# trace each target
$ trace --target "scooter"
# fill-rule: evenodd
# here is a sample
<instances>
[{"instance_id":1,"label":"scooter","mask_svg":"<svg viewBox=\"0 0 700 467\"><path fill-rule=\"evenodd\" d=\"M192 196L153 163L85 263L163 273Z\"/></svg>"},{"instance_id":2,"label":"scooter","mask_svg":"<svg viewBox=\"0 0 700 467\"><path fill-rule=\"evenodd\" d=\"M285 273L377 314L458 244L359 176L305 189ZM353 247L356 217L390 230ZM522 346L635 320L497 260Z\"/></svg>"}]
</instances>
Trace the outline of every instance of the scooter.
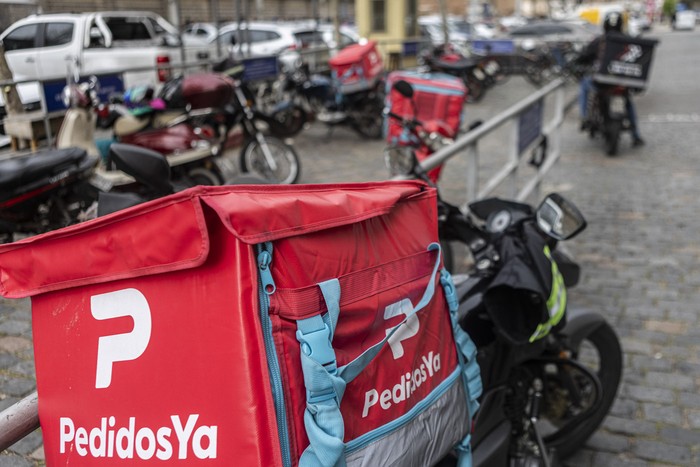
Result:
<instances>
[{"instance_id":1,"label":"scooter","mask_svg":"<svg viewBox=\"0 0 700 467\"><path fill-rule=\"evenodd\" d=\"M86 83L72 84L64 88L64 99L72 104L67 110L57 137L57 144L74 146L46 150L0 161L0 242L12 242L16 235L31 235L46 232L96 217L97 203L100 193L115 189L114 179L104 175L106 171L100 171L100 157L93 138L95 116L91 109L95 102L93 92L96 88L96 78ZM148 169L149 163L145 160L134 164L125 171L119 171L127 182L123 184L125 189L138 191L141 199L148 199L164 194L149 185L140 186L135 180L143 170ZM122 151L135 151L134 147L124 146ZM144 182L148 177L140 177Z\"/></svg>"},{"instance_id":2,"label":"scooter","mask_svg":"<svg viewBox=\"0 0 700 467\"><path fill-rule=\"evenodd\" d=\"M102 118L107 114L107 121L111 121L115 141L147 148L163 154L173 169L172 177L190 185L221 185L237 174L236 166L223 158L218 157L221 143L217 137L214 128L205 121L215 110L210 108L200 109L168 109L163 101L145 93L141 102L128 101L128 89L125 100L112 99L107 109L102 108Z\"/></svg>"}]
</instances>

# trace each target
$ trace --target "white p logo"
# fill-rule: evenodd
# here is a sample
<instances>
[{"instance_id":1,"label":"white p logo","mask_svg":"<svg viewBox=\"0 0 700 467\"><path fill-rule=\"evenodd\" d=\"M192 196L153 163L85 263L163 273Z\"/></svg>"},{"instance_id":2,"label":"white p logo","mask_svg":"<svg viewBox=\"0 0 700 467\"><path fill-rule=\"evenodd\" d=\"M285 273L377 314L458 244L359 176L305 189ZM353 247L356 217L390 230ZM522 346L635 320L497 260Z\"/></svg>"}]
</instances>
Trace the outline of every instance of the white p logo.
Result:
<instances>
[{"instance_id":1,"label":"white p logo","mask_svg":"<svg viewBox=\"0 0 700 467\"><path fill-rule=\"evenodd\" d=\"M418 333L420 327L420 323L410 300L406 298L398 302L389 305L385 308L384 315L385 320L398 316L405 315L409 316L407 320L399 326L400 326L388 340L391 349L395 360L400 358L404 355L404 351L402 341L414 336ZM392 328L385 331L387 335L394 329Z\"/></svg>"},{"instance_id":2,"label":"white p logo","mask_svg":"<svg viewBox=\"0 0 700 467\"><path fill-rule=\"evenodd\" d=\"M126 289L98 295L91 296L91 311L94 318L98 320L112 319L119 317L131 316L134 322L133 331L126 333L99 337L98 346L96 380L96 388L105 388L111 386L112 366L114 362L134 360L143 354L149 343L151 332L151 315L148 303L144 295L136 289Z\"/></svg>"}]
</instances>

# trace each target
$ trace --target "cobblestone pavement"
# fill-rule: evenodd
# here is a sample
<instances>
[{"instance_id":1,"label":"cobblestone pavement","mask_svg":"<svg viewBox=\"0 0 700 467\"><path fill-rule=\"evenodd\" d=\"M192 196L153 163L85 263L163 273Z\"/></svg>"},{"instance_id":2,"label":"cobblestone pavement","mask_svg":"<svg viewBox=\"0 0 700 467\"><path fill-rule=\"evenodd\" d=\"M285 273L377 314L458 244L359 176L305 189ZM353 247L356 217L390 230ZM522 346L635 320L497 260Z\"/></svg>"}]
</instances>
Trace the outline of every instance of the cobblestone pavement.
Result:
<instances>
[{"instance_id":1,"label":"cobblestone pavement","mask_svg":"<svg viewBox=\"0 0 700 467\"><path fill-rule=\"evenodd\" d=\"M574 201L590 221L587 230L567 245L581 264L583 272L581 284L570 292L569 302L600 311L615 325L625 351L625 369L618 399L603 426L566 464L573 467L612 466L700 466L700 267L699 223L695 204L700 197L700 122L697 93L692 98L696 104L685 107L677 103L673 111L663 106L676 90L666 85L678 69L661 65L663 56L673 51L679 36L663 35L650 92L637 100L642 130L648 145L634 149L625 141L617 158L604 157L601 143L578 133L575 111L567 117L562 140L564 157L547 180L543 192L558 190ZM315 125L295 142L302 158L304 182L381 180L387 176L380 156L383 143L363 141L351 131L338 127L329 138L324 128ZM29 300L0 300L0 410L34 390L34 379ZM487 117L494 107L504 107L532 91L521 79L513 78L505 85L491 91L481 104L468 108L467 119ZM0 467L42 465L43 455L40 432L27 437L0 456ZM465 188L463 163L453 160L443 174L442 191L448 200L458 201ZM501 142L497 139L480 147L483 166L498 166ZM690 87L690 77L700 77L699 60L689 60L696 69L678 79ZM687 37L698 39L698 33Z\"/></svg>"}]
</instances>

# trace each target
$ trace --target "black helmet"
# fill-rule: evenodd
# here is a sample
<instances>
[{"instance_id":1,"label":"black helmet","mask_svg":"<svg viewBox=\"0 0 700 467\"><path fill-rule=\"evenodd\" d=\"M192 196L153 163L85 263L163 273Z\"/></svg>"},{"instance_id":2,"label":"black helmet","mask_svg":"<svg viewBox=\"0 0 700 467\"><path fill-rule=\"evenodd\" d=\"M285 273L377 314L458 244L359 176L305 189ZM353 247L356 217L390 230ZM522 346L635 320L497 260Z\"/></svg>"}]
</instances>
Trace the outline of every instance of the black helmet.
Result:
<instances>
[{"instance_id":1,"label":"black helmet","mask_svg":"<svg viewBox=\"0 0 700 467\"><path fill-rule=\"evenodd\" d=\"M622 28L623 18L621 12L612 12L607 14L604 21L604 30L607 34L607 32L614 31L621 32Z\"/></svg>"}]
</instances>

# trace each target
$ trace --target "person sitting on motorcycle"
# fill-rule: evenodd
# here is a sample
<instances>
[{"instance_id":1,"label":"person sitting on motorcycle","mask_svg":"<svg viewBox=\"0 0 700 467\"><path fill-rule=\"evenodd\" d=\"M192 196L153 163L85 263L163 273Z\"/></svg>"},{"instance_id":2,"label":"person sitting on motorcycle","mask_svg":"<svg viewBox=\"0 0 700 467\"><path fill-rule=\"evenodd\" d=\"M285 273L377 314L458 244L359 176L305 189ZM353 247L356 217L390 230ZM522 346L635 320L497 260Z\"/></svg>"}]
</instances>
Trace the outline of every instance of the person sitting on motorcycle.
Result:
<instances>
[{"instance_id":1,"label":"person sitting on motorcycle","mask_svg":"<svg viewBox=\"0 0 700 467\"><path fill-rule=\"evenodd\" d=\"M621 12L611 12L605 18L603 26L604 30L604 34L597 37L590 42L576 60L580 64L593 64L600 59L599 55L602 49L602 43L606 37L617 36L628 37L622 31L623 18ZM592 75L588 74L581 79L580 84L579 102L581 121L581 131L585 130L589 128L590 124L588 120L588 95L593 90L595 85ZM631 98L628 93L625 100L626 108L632 133L634 146L639 146L644 144L639 131L636 110Z\"/></svg>"}]
</instances>

